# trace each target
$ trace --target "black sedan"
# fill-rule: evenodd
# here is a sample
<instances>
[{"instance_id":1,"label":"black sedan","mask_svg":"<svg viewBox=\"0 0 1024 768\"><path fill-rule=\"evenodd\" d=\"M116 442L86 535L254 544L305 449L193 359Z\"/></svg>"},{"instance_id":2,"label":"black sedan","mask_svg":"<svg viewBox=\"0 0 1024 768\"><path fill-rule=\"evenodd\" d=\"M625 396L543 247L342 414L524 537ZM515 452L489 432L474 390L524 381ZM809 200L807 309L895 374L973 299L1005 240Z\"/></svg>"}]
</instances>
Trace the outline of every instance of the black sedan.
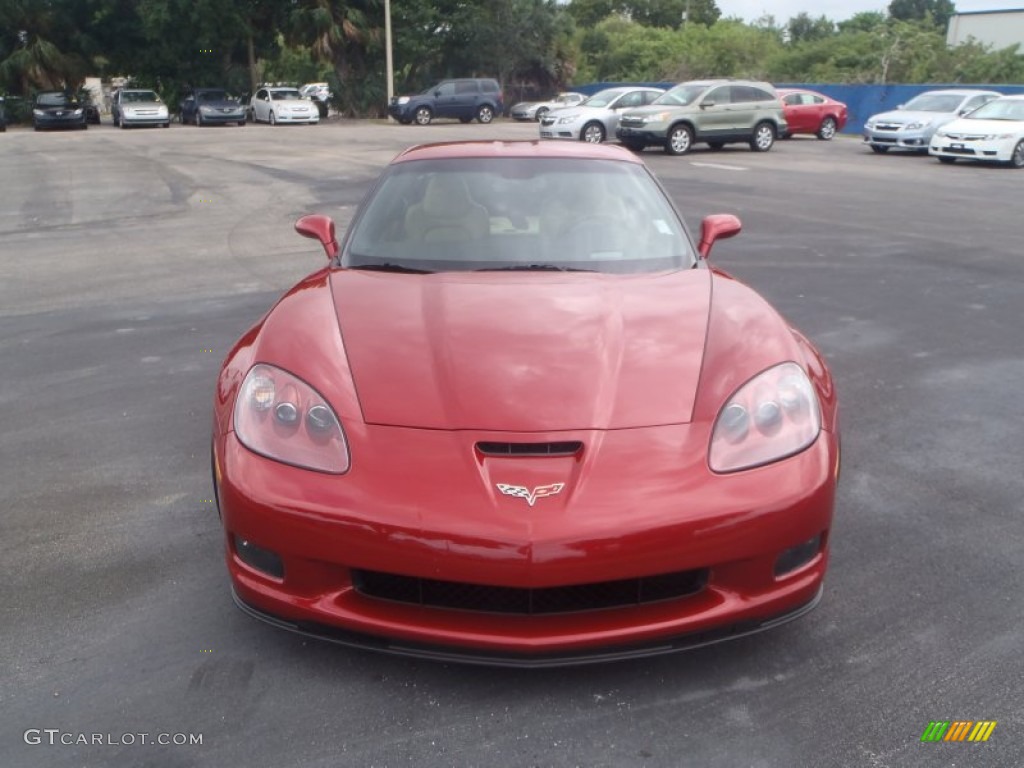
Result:
<instances>
[{"instance_id":1,"label":"black sedan","mask_svg":"<svg viewBox=\"0 0 1024 768\"><path fill-rule=\"evenodd\" d=\"M196 88L188 92L180 105L180 119L183 124L193 123L197 126L232 123L244 127L246 120L245 108L238 99L230 96L224 88Z\"/></svg>"},{"instance_id":2,"label":"black sedan","mask_svg":"<svg viewBox=\"0 0 1024 768\"><path fill-rule=\"evenodd\" d=\"M86 107L74 97L60 91L40 92L36 97L33 107L33 126L36 131L46 128L67 128L88 129Z\"/></svg>"}]
</instances>

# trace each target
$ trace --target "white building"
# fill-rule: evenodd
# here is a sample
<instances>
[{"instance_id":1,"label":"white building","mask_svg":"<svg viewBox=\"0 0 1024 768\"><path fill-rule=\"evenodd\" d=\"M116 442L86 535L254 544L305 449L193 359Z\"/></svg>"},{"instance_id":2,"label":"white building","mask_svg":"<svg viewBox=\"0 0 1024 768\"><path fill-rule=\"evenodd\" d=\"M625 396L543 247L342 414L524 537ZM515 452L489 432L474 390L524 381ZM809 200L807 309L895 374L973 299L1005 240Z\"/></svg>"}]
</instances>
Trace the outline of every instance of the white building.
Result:
<instances>
[{"instance_id":1,"label":"white building","mask_svg":"<svg viewBox=\"0 0 1024 768\"><path fill-rule=\"evenodd\" d=\"M947 36L947 44L952 47L967 42L971 38L980 43L989 46L994 50L1000 50L1016 45L1020 46L1019 53L1024 54L1024 8L1021 9L965 12L953 14L949 22Z\"/></svg>"}]
</instances>

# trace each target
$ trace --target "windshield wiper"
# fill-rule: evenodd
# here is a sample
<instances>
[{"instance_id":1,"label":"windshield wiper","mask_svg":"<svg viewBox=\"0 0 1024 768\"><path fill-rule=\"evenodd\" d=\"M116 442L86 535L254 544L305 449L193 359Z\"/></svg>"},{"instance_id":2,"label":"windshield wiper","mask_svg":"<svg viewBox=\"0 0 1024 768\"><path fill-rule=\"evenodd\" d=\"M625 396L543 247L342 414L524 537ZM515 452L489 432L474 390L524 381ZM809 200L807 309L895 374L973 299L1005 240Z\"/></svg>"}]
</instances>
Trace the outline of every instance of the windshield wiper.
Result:
<instances>
[{"instance_id":1,"label":"windshield wiper","mask_svg":"<svg viewBox=\"0 0 1024 768\"><path fill-rule=\"evenodd\" d=\"M596 270L571 267L564 267L552 264L522 264L499 267L481 268L474 271L547 271L570 272L593 272Z\"/></svg>"},{"instance_id":2,"label":"windshield wiper","mask_svg":"<svg viewBox=\"0 0 1024 768\"><path fill-rule=\"evenodd\" d=\"M349 265L348 269L355 269L373 271L379 271L400 273L421 274L433 274L432 270L421 269L393 263L380 263L378 264L363 264Z\"/></svg>"}]
</instances>

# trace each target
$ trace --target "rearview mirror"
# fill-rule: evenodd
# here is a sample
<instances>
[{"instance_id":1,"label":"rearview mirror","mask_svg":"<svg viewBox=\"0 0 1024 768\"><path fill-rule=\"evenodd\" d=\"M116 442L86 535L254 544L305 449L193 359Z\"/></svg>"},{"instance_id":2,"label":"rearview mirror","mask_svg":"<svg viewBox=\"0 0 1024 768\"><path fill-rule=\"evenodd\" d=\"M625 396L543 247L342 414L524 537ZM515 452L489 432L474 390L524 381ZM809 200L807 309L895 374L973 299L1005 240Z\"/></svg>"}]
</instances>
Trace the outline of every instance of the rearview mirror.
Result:
<instances>
[{"instance_id":1,"label":"rearview mirror","mask_svg":"<svg viewBox=\"0 0 1024 768\"><path fill-rule=\"evenodd\" d=\"M329 216L317 214L300 217L295 224L295 230L301 235L305 237L318 240L323 247L328 259L336 257L339 251L339 246L335 234L335 224Z\"/></svg>"},{"instance_id":2,"label":"rearview mirror","mask_svg":"<svg viewBox=\"0 0 1024 768\"><path fill-rule=\"evenodd\" d=\"M702 222L701 229L701 239L698 248L699 254L702 259L707 259L714 244L717 240L730 238L740 233L742 226L740 219L732 214L714 214L705 217Z\"/></svg>"}]
</instances>

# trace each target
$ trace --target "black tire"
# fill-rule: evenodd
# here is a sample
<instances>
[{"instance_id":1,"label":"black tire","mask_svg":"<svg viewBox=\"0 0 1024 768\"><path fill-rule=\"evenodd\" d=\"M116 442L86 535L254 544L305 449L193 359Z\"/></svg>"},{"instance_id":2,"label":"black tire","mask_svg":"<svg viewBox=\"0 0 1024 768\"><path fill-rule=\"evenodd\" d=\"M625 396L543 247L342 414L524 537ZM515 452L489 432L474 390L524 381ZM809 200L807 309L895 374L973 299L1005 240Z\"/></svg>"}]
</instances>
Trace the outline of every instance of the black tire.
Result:
<instances>
[{"instance_id":1,"label":"black tire","mask_svg":"<svg viewBox=\"0 0 1024 768\"><path fill-rule=\"evenodd\" d=\"M939 161L944 164L951 164L955 163L956 159L955 157L942 156L938 156Z\"/></svg>"},{"instance_id":2,"label":"black tire","mask_svg":"<svg viewBox=\"0 0 1024 768\"><path fill-rule=\"evenodd\" d=\"M277 121L275 112L271 109L268 120L271 126L277 126Z\"/></svg>"},{"instance_id":3,"label":"black tire","mask_svg":"<svg viewBox=\"0 0 1024 768\"><path fill-rule=\"evenodd\" d=\"M827 141L832 139L835 135L838 127L836 120L830 116L823 119L819 127L817 134L818 139Z\"/></svg>"},{"instance_id":4,"label":"black tire","mask_svg":"<svg viewBox=\"0 0 1024 768\"><path fill-rule=\"evenodd\" d=\"M195 114L194 121L194 125L197 127L203 127L204 122L201 116L201 113L197 110Z\"/></svg>"},{"instance_id":5,"label":"black tire","mask_svg":"<svg viewBox=\"0 0 1024 768\"><path fill-rule=\"evenodd\" d=\"M603 125L595 120L586 124L581 131L580 140L589 143L602 143L605 139L605 130Z\"/></svg>"},{"instance_id":6,"label":"black tire","mask_svg":"<svg viewBox=\"0 0 1024 768\"><path fill-rule=\"evenodd\" d=\"M168 120L168 121L162 124L161 127L167 129L165 128L169 128L170 122L170 120Z\"/></svg>"},{"instance_id":7,"label":"black tire","mask_svg":"<svg viewBox=\"0 0 1024 768\"><path fill-rule=\"evenodd\" d=\"M494 108L485 104L480 106L477 112L476 118L480 124L488 124L492 122L494 118Z\"/></svg>"},{"instance_id":8,"label":"black tire","mask_svg":"<svg viewBox=\"0 0 1024 768\"><path fill-rule=\"evenodd\" d=\"M1024 139L1023 141L1018 142L1011 154L1011 158L1008 164L1010 168L1019 169L1024 168Z\"/></svg>"},{"instance_id":9,"label":"black tire","mask_svg":"<svg viewBox=\"0 0 1024 768\"><path fill-rule=\"evenodd\" d=\"M112 113L112 123L114 127L119 127L120 122L117 113Z\"/></svg>"},{"instance_id":10,"label":"black tire","mask_svg":"<svg viewBox=\"0 0 1024 768\"><path fill-rule=\"evenodd\" d=\"M771 122L763 121L755 126L753 137L750 143L751 150L757 152L766 152L770 150L774 144L776 139L776 128Z\"/></svg>"},{"instance_id":11,"label":"black tire","mask_svg":"<svg viewBox=\"0 0 1024 768\"><path fill-rule=\"evenodd\" d=\"M872 152L880 154L884 154L890 150L888 146L872 144L870 145Z\"/></svg>"},{"instance_id":12,"label":"black tire","mask_svg":"<svg viewBox=\"0 0 1024 768\"><path fill-rule=\"evenodd\" d=\"M240 127L245 127L247 123L247 121L243 120L241 121L240 121L236 124Z\"/></svg>"},{"instance_id":13,"label":"black tire","mask_svg":"<svg viewBox=\"0 0 1024 768\"><path fill-rule=\"evenodd\" d=\"M539 123L548 112L548 108L544 107L539 108L535 114L535 120Z\"/></svg>"},{"instance_id":14,"label":"black tire","mask_svg":"<svg viewBox=\"0 0 1024 768\"><path fill-rule=\"evenodd\" d=\"M633 152L639 153L644 151L646 145L642 142L638 142L622 141L621 143L628 149Z\"/></svg>"},{"instance_id":15,"label":"black tire","mask_svg":"<svg viewBox=\"0 0 1024 768\"><path fill-rule=\"evenodd\" d=\"M677 124L670 128L667 135L664 149L667 154L678 156L687 154L693 149L694 137L693 131L687 124Z\"/></svg>"},{"instance_id":16,"label":"black tire","mask_svg":"<svg viewBox=\"0 0 1024 768\"><path fill-rule=\"evenodd\" d=\"M724 142L718 141L710 141L706 143L712 151L721 151L724 147Z\"/></svg>"},{"instance_id":17,"label":"black tire","mask_svg":"<svg viewBox=\"0 0 1024 768\"><path fill-rule=\"evenodd\" d=\"M414 120L418 125L425 126L430 124L433 116L430 108L426 106L419 106L414 113Z\"/></svg>"}]
</instances>

